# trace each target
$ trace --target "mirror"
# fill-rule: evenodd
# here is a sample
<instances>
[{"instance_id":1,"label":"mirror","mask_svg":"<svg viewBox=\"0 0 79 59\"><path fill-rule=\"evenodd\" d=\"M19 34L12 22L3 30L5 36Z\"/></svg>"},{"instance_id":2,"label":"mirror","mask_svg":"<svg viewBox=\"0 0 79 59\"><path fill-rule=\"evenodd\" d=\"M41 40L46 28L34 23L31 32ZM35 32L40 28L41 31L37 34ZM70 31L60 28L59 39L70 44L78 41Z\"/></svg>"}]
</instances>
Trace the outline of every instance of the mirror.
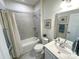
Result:
<instances>
[{"instance_id":1,"label":"mirror","mask_svg":"<svg viewBox=\"0 0 79 59\"><path fill-rule=\"evenodd\" d=\"M56 36L54 37L60 37L64 38L73 42L76 40L78 40L79 34L79 9L75 9L77 10L73 10L69 11L56 14L55 26L56 32L55 30Z\"/></svg>"}]
</instances>

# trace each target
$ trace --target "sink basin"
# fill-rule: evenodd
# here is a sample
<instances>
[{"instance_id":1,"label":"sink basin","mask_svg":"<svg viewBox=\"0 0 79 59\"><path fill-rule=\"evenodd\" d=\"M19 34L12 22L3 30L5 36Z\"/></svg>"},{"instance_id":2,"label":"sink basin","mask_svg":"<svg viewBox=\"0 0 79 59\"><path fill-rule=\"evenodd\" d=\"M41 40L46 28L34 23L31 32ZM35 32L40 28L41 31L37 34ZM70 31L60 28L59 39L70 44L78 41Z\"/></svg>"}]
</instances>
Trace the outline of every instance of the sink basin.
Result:
<instances>
[{"instance_id":1,"label":"sink basin","mask_svg":"<svg viewBox=\"0 0 79 59\"><path fill-rule=\"evenodd\" d=\"M68 48L64 46L65 47L61 47L59 43L58 43L56 44L55 44L58 50L59 50L58 53L70 54L72 53L71 49Z\"/></svg>"}]
</instances>

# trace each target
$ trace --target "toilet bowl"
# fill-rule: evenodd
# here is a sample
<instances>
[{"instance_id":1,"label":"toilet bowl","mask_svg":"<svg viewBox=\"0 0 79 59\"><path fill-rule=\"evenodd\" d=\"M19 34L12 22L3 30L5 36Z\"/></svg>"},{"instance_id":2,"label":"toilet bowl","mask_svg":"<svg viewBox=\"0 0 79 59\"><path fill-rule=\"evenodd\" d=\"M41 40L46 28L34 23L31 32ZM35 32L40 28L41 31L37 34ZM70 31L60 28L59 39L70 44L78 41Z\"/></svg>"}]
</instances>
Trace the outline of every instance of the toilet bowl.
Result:
<instances>
[{"instance_id":1,"label":"toilet bowl","mask_svg":"<svg viewBox=\"0 0 79 59\"><path fill-rule=\"evenodd\" d=\"M40 43L41 44L36 44L34 48L35 52L41 52L43 49L43 45L47 44L48 43L48 39L44 37L42 40L42 44Z\"/></svg>"},{"instance_id":2,"label":"toilet bowl","mask_svg":"<svg viewBox=\"0 0 79 59\"><path fill-rule=\"evenodd\" d=\"M36 57L36 59L41 59L42 57L42 55L44 51L43 50L43 46L48 43L48 39L44 37L42 40L42 44L40 43L35 45L34 49Z\"/></svg>"},{"instance_id":3,"label":"toilet bowl","mask_svg":"<svg viewBox=\"0 0 79 59\"><path fill-rule=\"evenodd\" d=\"M36 44L34 48L35 52L37 52L38 53L42 51L43 49L43 44L37 44L37 46Z\"/></svg>"}]
</instances>

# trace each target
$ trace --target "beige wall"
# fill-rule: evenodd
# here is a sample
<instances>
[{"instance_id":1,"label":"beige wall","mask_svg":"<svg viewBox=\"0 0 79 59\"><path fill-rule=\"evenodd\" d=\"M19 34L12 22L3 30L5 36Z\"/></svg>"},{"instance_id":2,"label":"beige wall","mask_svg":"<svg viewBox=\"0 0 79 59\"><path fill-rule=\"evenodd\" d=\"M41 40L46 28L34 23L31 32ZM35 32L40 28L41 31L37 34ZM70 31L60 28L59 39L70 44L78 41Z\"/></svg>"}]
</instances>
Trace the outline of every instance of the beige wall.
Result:
<instances>
[{"instance_id":1,"label":"beige wall","mask_svg":"<svg viewBox=\"0 0 79 59\"><path fill-rule=\"evenodd\" d=\"M19 32L20 36L22 40L32 37L34 37L34 30L33 17L33 13L15 13L15 18Z\"/></svg>"},{"instance_id":2,"label":"beige wall","mask_svg":"<svg viewBox=\"0 0 79 59\"><path fill-rule=\"evenodd\" d=\"M54 24L55 16L56 12L60 10L59 6L61 2L62 1L56 0L43 0L43 4L42 2L43 6L42 4L43 8L42 6L43 14L42 12L43 16L43 30L42 28L43 32L43 33L47 34L47 35L50 40L51 41L54 37ZM51 29L45 29L44 26L44 20L46 19L52 19L52 21L51 26L52 24Z\"/></svg>"}]
</instances>

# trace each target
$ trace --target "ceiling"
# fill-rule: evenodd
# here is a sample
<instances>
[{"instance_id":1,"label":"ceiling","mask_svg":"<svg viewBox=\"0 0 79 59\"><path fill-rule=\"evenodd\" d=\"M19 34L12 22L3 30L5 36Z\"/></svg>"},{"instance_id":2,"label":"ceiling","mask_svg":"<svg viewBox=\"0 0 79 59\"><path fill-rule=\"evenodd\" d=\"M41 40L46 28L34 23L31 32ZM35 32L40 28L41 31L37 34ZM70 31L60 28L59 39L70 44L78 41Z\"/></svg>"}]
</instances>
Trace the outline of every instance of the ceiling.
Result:
<instances>
[{"instance_id":1,"label":"ceiling","mask_svg":"<svg viewBox=\"0 0 79 59\"><path fill-rule=\"evenodd\" d=\"M37 4L40 0L7 0L5 1L10 1L17 2L29 5L33 6Z\"/></svg>"}]
</instances>

